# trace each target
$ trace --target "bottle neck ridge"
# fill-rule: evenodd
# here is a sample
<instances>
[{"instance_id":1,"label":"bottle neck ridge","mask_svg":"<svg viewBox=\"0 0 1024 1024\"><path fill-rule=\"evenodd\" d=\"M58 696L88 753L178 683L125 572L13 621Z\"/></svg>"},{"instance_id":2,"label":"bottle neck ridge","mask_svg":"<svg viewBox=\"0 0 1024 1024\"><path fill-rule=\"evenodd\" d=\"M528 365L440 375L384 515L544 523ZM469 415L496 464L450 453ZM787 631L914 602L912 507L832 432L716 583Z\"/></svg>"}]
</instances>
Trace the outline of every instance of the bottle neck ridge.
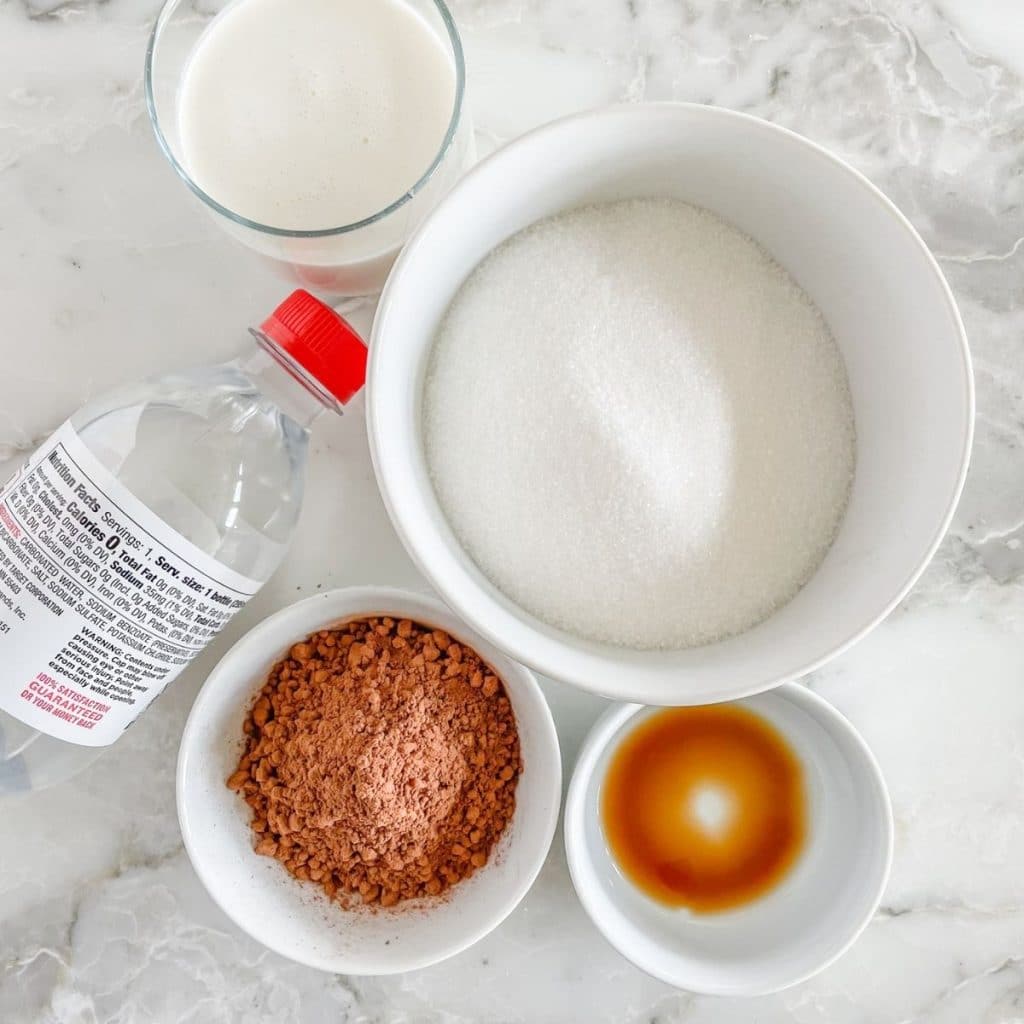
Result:
<instances>
[{"instance_id":1,"label":"bottle neck ridge","mask_svg":"<svg viewBox=\"0 0 1024 1024\"><path fill-rule=\"evenodd\" d=\"M250 330L260 350L243 361L242 367L262 391L297 423L307 429L324 410L328 409L340 415L344 412L342 403L325 389L313 376L272 339L256 328Z\"/></svg>"}]
</instances>

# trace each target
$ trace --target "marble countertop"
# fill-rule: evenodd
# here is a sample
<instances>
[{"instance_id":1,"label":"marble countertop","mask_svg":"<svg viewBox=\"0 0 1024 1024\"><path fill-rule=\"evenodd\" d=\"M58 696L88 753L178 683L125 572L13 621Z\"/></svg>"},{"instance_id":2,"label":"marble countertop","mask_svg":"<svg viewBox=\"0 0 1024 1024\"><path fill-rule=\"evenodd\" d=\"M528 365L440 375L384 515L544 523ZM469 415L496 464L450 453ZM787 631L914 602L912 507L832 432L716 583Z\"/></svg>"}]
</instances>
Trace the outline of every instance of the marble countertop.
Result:
<instances>
[{"instance_id":1,"label":"marble countertop","mask_svg":"<svg viewBox=\"0 0 1024 1024\"><path fill-rule=\"evenodd\" d=\"M976 361L978 416L973 466L955 523L933 564L905 604L867 639L806 682L846 713L875 749L891 788L896 818L896 863L881 910L853 950L814 980L773 997L742 1001L696 997L651 980L618 956L589 924L570 885L559 839L535 888L509 920L477 947L435 968L390 979L345 978L300 968L264 950L237 931L205 895L183 851L174 809L173 774L179 733L204 674L231 641L272 609L323 586L418 582L375 493L359 400L345 419L318 425L302 531L286 566L229 630L108 755L71 783L4 807L0 835L0 1022L193 1024L228 1022L669 1024L673 1022L1007 1022L1024 1020L1024 511L1024 303L1024 16L1012 0L459 0L453 7L466 43L471 107L481 152L557 115L615 100L683 99L720 104L769 118L830 147L868 175L902 207L936 253L960 303ZM84 400L111 384L164 369L230 357L246 344L244 327L273 306L286 290L208 221L160 157L145 114L140 70L155 0L0 0L0 477ZM603 702L547 682L568 764ZM373 308L362 304L353 319L366 328Z\"/></svg>"}]
</instances>

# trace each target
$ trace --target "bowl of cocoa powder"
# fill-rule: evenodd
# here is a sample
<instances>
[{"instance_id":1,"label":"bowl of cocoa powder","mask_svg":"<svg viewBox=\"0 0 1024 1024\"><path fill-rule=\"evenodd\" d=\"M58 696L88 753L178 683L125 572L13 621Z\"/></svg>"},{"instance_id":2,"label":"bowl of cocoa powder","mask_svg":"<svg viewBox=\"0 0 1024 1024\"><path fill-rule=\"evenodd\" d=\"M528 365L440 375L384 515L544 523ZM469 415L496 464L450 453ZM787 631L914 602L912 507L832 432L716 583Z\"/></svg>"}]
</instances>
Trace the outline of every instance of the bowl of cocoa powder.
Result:
<instances>
[{"instance_id":1,"label":"bowl of cocoa powder","mask_svg":"<svg viewBox=\"0 0 1024 1024\"><path fill-rule=\"evenodd\" d=\"M394 589L362 587L329 592L295 604L270 617L240 640L212 672L195 702L183 735L178 763L177 798L182 833L191 861L210 895L244 931L283 956L330 972L385 975L430 965L464 949L496 927L525 895L544 862L556 827L561 793L561 767L557 737L547 704L532 673L500 653L433 598Z\"/></svg>"}]
</instances>

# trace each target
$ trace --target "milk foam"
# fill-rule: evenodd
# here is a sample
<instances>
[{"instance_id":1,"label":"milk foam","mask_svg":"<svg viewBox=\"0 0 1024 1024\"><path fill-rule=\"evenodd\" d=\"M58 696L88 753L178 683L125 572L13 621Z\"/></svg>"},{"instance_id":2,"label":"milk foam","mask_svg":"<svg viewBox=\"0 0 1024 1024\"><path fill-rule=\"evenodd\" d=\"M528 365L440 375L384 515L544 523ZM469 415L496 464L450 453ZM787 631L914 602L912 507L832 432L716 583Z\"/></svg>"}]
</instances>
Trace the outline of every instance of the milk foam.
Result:
<instances>
[{"instance_id":1,"label":"milk foam","mask_svg":"<svg viewBox=\"0 0 1024 1024\"><path fill-rule=\"evenodd\" d=\"M440 149L453 112L457 76L452 59L422 17L401 0L239 0L222 11L199 40L184 75L178 99L183 162L196 183L221 205L257 223L288 229L313 230L337 227L369 217L391 204L417 183Z\"/></svg>"}]
</instances>

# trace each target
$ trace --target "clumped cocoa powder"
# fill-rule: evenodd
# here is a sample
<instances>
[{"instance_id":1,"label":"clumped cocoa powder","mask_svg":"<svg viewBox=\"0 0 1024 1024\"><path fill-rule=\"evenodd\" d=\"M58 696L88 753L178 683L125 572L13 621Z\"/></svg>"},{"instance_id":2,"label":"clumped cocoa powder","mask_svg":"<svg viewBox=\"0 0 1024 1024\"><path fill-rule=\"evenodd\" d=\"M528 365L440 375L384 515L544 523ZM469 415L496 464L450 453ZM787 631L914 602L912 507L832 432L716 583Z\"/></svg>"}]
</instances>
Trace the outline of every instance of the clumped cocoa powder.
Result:
<instances>
[{"instance_id":1,"label":"clumped cocoa powder","mask_svg":"<svg viewBox=\"0 0 1024 1024\"><path fill-rule=\"evenodd\" d=\"M476 653L443 632L405 620L383 617L357 621L310 636L274 667L245 721L246 746L228 787L240 791L252 809L256 852L278 858L295 877L320 883L331 898L391 906L406 898L437 896L484 865L515 810L515 789L523 765L513 711L500 681Z\"/></svg>"}]
</instances>

